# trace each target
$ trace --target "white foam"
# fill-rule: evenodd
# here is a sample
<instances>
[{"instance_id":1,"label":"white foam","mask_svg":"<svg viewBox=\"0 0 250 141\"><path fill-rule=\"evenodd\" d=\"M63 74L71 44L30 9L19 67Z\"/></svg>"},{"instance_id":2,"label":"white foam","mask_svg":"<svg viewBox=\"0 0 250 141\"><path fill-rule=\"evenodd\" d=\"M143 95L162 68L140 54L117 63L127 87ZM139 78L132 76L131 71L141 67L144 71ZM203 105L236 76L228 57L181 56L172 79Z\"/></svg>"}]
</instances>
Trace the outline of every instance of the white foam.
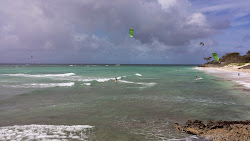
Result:
<instances>
[{"instance_id":1,"label":"white foam","mask_svg":"<svg viewBox=\"0 0 250 141\"><path fill-rule=\"evenodd\" d=\"M134 84L135 82L128 81L124 80L120 80L119 82L131 84Z\"/></svg>"},{"instance_id":2,"label":"white foam","mask_svg":"<svg viewBox=\"0 0 250 141\"><path fill-rule=\"evenodd\" d=\"M27 74L1 74L4 75L10 76L21 77L46 77L44 78L49 77L64 77L77 75L74 73L65 73L63 74L35 74L37 75L33 74L35 75Z\"/></svg>"},{"instance_id":3,"label":"white foam","mask_svg":"<svg viewBox=\"0 0 250 141\"><path fill-rule=\"evenodd\" d=\"M148 83L142 82L134 82L123 80L118 81L120 82L130 84L135 84L142 85L144 86L139 88L144 88L151 87L157 84L158 83L152 82Z\"/></svg>"},{"instance_id":4,"label":"white foam","mask_svg":"<svg viewBox=\"0 0 250 141\"><path fill-rule=\"evenodd\" d=\"M96 79L97 82L105 82L110 80L112 79L107 78L103 78L101 79Z\"/></svg>"},{"instance_id":5,"label":"white foam","mask_svg":"<svg viewBox=\"0 0 250 141\"><path fill-rule=\"evenodd\" d=\"M59 87L70 87L75 85L75 83L73 82L69 82L67 83L31 83L27 84L15 85L4 85L5 87L20 88L44 88Z\"/></svg>"},{"instance_id":6,"label":"white foam","mask_svg":"<svg viewBox=\"0 0 250 141\"><path fill-rule=\"evenodd\" d=\"M90 137L86 134L88 133L89 134L94 127L93 126L85 125L75 125L71 126L59 125L22 125L20 126L16 125L14 126L0 127L0 139L3 140L71 140L75 139L80 140L86 140Z\"/></svg>"},{"instance_id":7,"label":"white foam","mask_svg":"<svg viewBox=\"0 0 250 141\"><path fill-rule=\"evenodd\" d=\"M141 82L139 82L135 84L137 84L143 85L145 86L140 88L145 88L154 86L158 83L153 82L147 83Z\"/></svg>"},{"instance_id":8,"label":"white foam","mask_svg":"<svg viewBox=\"0 0 250 141\"><path fill-rule=\"evenodd\" d=\"M88 82L95 81L99 82L103 83L101 82L106 82L111 80L115 80L115 78L89 78L85 79L78 79L75 81ZM122 79L120 78L122 77L117 77L118 80Z\"/></svg>"},{"instance_id":9,"label":"white foam","mask_svg":"<svg viewBox=\"0 0 250 141\"><path fill-rule=\"evenodd\" d=\"M250 88L250 83L245 82L241 81L235 81L238 83L246 87Z\"/></svg>"},{"instance_id":10,"label":"white foam","mask_svg":"<svg viewBox=\"0 0 250 141\"><path fill-rule=\"evenodd\" d=\"M80 84L83 85L90 86L92 84L90 83L82 83L84 84Z\"/></svg>"},{"instance_id":11,"label":"white foam","mask_svg":"<svg viewBox=\"0 0 250 141\"><path fill-rule=\"evenodd\" d=\"M202 80L204 78L198 77L200 78L196 78L195 80Z\"/></svg>"},{"instance_id":12,"label":"white foam","mask_svg":"<svg viewBox=\"0 0 250 141\"><path fill-rule=\"evenodd\" d=\"M206 141L206 139L204 139L195 135L187 137L186 138L176 139L175 138L173 139L168 139L168 141Z\"/></svg>"},{"instance_id":13,"label":"white foam","mask_svg":"<svg viewBox=\"0 0 250 141\"><path fill-rule=\"evenodd\" d=\"M139 76L143 76L141 74L137 73L134 75Z\"/></svg>"}]
</instances>

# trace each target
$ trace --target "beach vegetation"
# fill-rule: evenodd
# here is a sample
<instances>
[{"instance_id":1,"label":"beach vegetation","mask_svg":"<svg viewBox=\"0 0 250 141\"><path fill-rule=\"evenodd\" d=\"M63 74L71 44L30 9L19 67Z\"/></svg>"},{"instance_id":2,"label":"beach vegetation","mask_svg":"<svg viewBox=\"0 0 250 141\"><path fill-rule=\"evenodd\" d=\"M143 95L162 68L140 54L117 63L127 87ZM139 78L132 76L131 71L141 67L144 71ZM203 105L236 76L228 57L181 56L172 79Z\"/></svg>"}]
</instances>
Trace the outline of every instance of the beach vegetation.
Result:
<instances>
[{"instance_id":1,"label":"beach vegetation","mask_svg":"<svg viewBox=\"0 0 250 141\"><path fill-rule=\"evenodd\" d=\"M203 59L207 61L206 65L207 64L211 64L218 65L222 66L232 64L230 65L242 66L246 64L246 63L250 63L250 50L244 55L240 55L240 53L236 52L231 53L227 53L221 57L219 61L211 60L213 61L207 62L212 59L212 57L210 58L203 57Z\"/></svg>"},{"instance_id":2,"label":"beach vegetation","mask_svg":"<svg viewBox=\"0 0 250 141\"><path fill-rule=\"evenodd\" d=\"M207 62L213 58L211 57L206 57L208 58L204 57L202 58L207 61Z\"/></svg>"}]
</instances>

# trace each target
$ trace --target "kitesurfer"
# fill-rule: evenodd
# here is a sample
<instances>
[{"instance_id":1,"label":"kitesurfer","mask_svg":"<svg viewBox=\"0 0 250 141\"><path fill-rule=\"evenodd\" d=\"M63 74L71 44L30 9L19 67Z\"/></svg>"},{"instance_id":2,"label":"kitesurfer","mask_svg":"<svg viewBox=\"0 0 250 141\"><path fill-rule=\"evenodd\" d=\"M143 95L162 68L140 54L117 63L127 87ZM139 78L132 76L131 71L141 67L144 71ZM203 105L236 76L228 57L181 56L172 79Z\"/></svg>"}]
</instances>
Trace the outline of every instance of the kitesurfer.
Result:
<instances>
[{"instance_id":1,"label":"kitesurfer","mask_svg":"<svg viewBox=\"0 0 250 141\"><path fill-rule=\"evenodd\" d=\"M200 45L204 46L205 44L202 42L200 42Z\"/></svg>"}]
</instances>

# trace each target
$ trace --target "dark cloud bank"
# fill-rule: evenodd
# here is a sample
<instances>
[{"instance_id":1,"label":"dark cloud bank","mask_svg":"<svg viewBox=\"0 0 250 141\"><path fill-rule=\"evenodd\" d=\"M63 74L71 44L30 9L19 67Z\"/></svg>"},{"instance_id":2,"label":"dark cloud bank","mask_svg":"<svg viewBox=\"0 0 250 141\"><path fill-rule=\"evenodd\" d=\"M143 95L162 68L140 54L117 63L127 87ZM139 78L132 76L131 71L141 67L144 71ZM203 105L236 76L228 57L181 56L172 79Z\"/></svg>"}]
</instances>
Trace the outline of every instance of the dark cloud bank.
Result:
<instances>
[{"instance_id":1,"label":"dark cloud bank","mask_svg":"<svg viewBox=\"0 0 250 141\"><path fill-rule=\"evenodd\" d=\"M222 25L216 27L207 20L206 16L201 13L194 12L191 4L186 0L132 0L125 1L123 0L27 0L14 1L6 0L2 0L0 7L0 63L24 63L29 61L30 54L34 56L34 60L38 63L198 63L194 60L201 59L201 55L206 55L208 49L199 46L199 42L204 40L208 42L208 46L212 46L214 42L210 37L226 26ZM135 29L134 38L130 38L128 32L131 27ZM194 54L200 54L195 57Z\"/></svg>"}]
</instances>

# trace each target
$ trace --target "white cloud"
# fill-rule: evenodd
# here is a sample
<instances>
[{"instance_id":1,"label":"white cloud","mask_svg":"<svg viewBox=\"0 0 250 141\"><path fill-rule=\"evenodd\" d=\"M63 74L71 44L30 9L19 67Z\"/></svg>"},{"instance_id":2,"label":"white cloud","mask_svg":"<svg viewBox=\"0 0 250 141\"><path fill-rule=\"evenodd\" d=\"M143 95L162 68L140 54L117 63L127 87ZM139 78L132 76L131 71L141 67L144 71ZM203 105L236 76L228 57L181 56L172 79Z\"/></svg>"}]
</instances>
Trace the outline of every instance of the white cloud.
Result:
<instances>
[{"instance_id":1,"label":"white cloud","mask_svg":"<svg viewBox=\"0 0 250 141\"><path fill-rule=\"evenodd\" d=\"M193 25L200 26L203 27L201 26L207 27L208 25L207 19L206 18L203 14L199 13L194 13L188 18L188 22L186 23Z\"/></svg>"},{"instance_id":2,"label":"white cloud","mask_svg":"<svg viewBox=\"0 0 250 141\"><path fill-rule=\"evenodd\" d=\"M158 1L161 5L163 9L169 9L167 8L172 7L176 5L177 4L177 0L158 0Z\"/></svg>"}]
</instances>

